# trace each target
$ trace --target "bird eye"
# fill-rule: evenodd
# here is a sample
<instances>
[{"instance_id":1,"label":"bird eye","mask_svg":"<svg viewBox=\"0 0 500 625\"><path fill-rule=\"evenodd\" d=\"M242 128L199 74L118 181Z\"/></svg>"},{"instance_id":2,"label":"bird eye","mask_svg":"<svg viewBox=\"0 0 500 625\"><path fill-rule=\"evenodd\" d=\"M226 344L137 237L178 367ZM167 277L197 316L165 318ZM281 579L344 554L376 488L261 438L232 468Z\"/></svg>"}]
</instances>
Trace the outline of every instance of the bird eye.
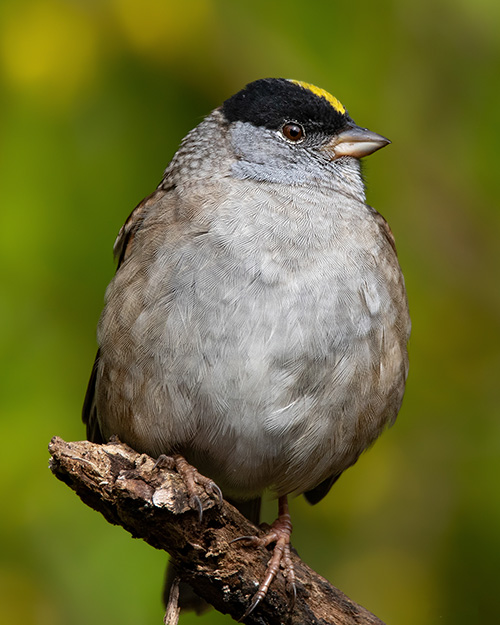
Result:
<instances>
[{"instance_id":1,"label":"bird eye","mask_svg":"<svg viewBox=\"0 0 500 625\"><path fill-rule=\"evenodd\" d=\"M302 126L296 123L290 122L284 124L282 128L282 132L285 138L292 142L298 142L302 140L305 135L304 130Z\"/></svg>"}]
</instances>

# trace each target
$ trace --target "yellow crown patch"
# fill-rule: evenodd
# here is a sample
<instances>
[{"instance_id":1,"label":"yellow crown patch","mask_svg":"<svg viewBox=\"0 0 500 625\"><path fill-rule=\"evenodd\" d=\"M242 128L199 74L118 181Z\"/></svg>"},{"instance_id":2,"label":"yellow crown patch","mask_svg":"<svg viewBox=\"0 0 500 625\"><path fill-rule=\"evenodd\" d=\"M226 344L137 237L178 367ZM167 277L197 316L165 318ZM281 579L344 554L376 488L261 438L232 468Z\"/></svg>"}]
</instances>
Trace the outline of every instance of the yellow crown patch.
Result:
<instances>
[{"instance_id":1,"label":"yellow crown patch","mask_svg":"<svg viewBox=\"0 0 500 625\"><path fill-rule=\"evenodd\" d=\"M335 110L342 114L347 113L345 108L338 99L333 96L325 90L317 87L309 83L301 81L290 79L290 83L291 82L300 86L305 89L309 90L317 96L321 97L327 100Z\"/></svg>"}]
</instances>

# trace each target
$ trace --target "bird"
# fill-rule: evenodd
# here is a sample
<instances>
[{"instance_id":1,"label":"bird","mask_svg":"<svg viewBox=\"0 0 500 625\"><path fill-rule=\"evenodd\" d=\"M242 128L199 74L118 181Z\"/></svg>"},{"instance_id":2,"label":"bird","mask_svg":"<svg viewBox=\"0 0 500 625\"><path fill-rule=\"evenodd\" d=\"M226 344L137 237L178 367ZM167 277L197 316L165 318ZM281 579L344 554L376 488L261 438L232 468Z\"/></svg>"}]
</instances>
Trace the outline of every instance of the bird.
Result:
<instances>
[{"instance_id":1,"label":"bird","mask_svg":"<svg viewBox=\"0 0 500 625\"><path fill-rule=\"evenodd\" d=\"M119 265L106 291L105 304L97 327L98 351L85 398L83 416L89 440L103 444L113 435L139 452L158 458L165 455L175 458L180 471L188 463L256 524L263 494L270 491L278 500L278 517L264 536L241 537L243 545L274 545L266 572L243 618L263 600L280 567L295 593L293 564L290 557L291 522L288 496L303 494L312 505L320 501L344 471L394 422L402 404L408 370L408 343L411 326L405 284L391 230L382 215L368 204L360 159L388 145L390 140L355 123L341 102L328 91L306 82L282 78L265 78L251 82L206 116L182 141L156 190L134 209L119 232L113 249ZM192 598L179 605L197 608Z\"/></svg>"}]
</instances>

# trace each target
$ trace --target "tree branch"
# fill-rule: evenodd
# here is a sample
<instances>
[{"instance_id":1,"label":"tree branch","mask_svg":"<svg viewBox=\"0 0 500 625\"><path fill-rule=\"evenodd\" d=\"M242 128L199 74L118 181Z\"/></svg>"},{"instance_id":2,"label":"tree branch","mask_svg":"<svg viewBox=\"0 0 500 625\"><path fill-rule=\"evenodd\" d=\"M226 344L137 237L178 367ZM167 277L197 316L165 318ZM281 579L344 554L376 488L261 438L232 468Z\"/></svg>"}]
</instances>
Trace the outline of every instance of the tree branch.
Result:
<instances>
[{"instance_id":1,"label":"tree branch","mask_svg":"<svg viewBox=\"0 0 500 625\"><path fill-rule=\"evenodd\" d=\"M182 579L190 583L197 593L217 609L238 619L245 611L264 573L270 554L265 548L248 548L230 542L239 536L256 534L255 527L231 505L226 502L219 505L200 488L204 513L200 524L197 512L190 507L189 498L182 480L176 472L156 467L153 459L118 442L100 445L85 441L68 443L55 436L48 447L52 456L50 467L55 476L70 486L87 505L100 512L110 523L120 525L137 538L141 538L154 547L166 551L175 557ZM272 584L266 598L244 622L250 624L279 624L384 625L378 618L351 600L304 564L296 555L292 555L296 572L297 600L291 612L284 578L280 573Z\"/></svg>"}]
</instances>

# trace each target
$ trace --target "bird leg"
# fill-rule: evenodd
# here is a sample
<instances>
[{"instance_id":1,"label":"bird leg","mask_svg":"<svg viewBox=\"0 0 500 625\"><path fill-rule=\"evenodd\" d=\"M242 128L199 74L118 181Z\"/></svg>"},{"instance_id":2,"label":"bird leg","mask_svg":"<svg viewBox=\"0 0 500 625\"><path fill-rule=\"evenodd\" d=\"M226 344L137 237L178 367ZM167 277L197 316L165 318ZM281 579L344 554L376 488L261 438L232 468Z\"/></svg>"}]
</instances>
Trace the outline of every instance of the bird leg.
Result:
<instances>
[{"instance_id":1,"label":"bird leg","mask_svg":"<svg viewBox=\"0 0 500 625\"><path fill-rule=\"evenodd\" d=\"M279 497L278 504L279 508L278 517L264 536L242 536L230 542L242 541L245 546L258 547L262 546L267 547L270 543L275 543L271 558L268 563L264 577L248 608L239 621L243 621L265 597L272 582L276 576L280 566L283 570L283 574L287 581L287 585L292 593L290 609L293 607L296 597L295 574L290 554L290 541L292 526L289 510L287 496Z\"/></svg>"},{"instance_id":2,"label":"bird leg","mask_svg":"<svg viewBox=\"0 0 500 625\"><path fill-rule=\"evenodd\" d=\"M214 481L199 473L195 467L188 463L186 459L180 454L173 454L171 457L163 454L158 457L154 468L165 468L177 471L183 480L190 497L189 502L191 507L198 511L200 524L201 523L203 514L203 509L201 501L197 493L197 486L201 486L206 491L208 495L216 499L219 503L223 501L223 496L220 488Z\"/></svg>"}]
</instances>

